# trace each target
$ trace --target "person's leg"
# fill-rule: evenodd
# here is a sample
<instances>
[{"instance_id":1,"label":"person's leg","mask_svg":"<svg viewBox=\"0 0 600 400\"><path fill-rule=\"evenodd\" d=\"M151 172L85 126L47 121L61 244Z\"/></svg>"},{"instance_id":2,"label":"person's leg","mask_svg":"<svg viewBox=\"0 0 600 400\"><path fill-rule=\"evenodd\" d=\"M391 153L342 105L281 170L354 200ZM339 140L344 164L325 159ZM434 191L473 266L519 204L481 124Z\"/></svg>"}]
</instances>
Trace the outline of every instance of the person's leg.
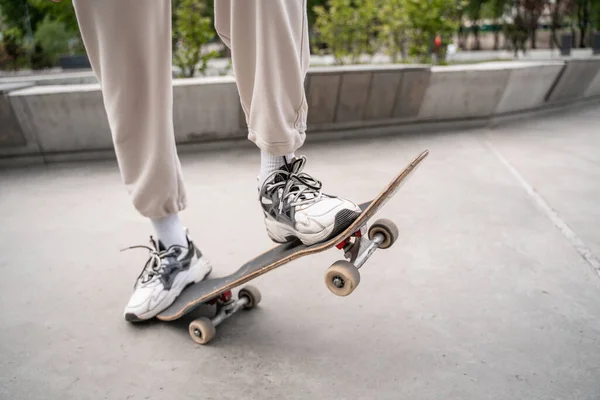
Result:
<instances>
[{"instance_id":1,"label":"person's leg","mask_svg":"<svg viewBox=\"0 0 600 400\"><path fill-rule=\"evenodd\" d=\"M306 0L291 1L287 0L215 0L215 25L220 37L231 49L234 72L248 128L248 137L261 149L261 168L258 181L267 230L273 240L280 242L298 238L308 245L327 239L351 223L360 211L356 205L344 199L323 194L319 181L302 172L306 158L295 158L294 153L304 144L308 108L305 94L304 83L309 64L310 53L308 32Z\"/></svg>"},{"instance_id":2,"label":"person's leg","mask_svg":"<svg viewBox=\"0 0 600 400\"><path fill-rule=\"evenodd\" d=\"M134 206L144 216L150 218L160 242L153 241L153 254L136 284L136 290L126 310L128 320L148 318L167 307L179 293L186 282L203 278L207 270L197 261L201 256L187 236L177 214L187 206L180 162L177 154L173 130L171 62L171 0L73 0L82 37L93 69L102 87L102 94L122 178L132 196ZM175 250L176 255L168 249Z\"/></svg>"},{"instance_id":3,"label":"person's leg","mask_svg":"<svg viewBox=\"0 0 600 400\"><path fill-rule=\"evenodd\" d=\"M169 230L162 239L181 245L185 245L185 233L175 215L186 206L186 195L174 140L172 114L171 39L170 0L154 0L150 2L137 2L133 0L75 0L74 5L87 52L94 71L102 87L102 93L122 178L132 196L133 204L142 215L158 221L159 234ZM171 219L170 223L163 223L164 218Z\"/></svg>"},{"instance_id":4,"label":"person's leg","mask_svg":"<svg viewBox=\"0 0 600 400\"><path fill-rule=\"evenodd\" d=\"M215 0L215 27L222 40L231 48L233 68L248 128L248 137L264 152L276 156L290 155L302 145L305 139L307 107L304 86L304 80L308 69L310 53L309 49L306 0L295 1L279 0L270 1L254 0Z\"/></svg>"}]
</instances>

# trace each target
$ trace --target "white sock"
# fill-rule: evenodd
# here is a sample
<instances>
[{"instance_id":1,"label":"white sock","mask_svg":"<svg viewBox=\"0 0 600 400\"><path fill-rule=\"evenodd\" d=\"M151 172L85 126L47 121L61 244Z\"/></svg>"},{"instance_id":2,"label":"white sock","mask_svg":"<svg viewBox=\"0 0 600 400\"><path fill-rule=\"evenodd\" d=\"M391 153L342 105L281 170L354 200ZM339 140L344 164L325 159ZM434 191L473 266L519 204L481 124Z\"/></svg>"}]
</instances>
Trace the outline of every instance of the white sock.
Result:
<instances>
[{"instance_id":1,"label":"white sock","mask_svg":"<svg viewBox=\"0 0 600 400\"><path fill-rule=\"evenodd\" d=\"M285 159L290 163L294 157L294 153L283 156L275 156L261 149L261 165L259 179L258 183L260 188L263 184L267 177L274 172L278 170L285 164Z\"/></svg>"},{"instance_id":2,"label":"white sock","mask_svg":"<svg viewBox=\"0 0 600 400\"><path fill-rule=\"evenodd\" d=\"M171 246L176 245L186 247L188 246L185 228L182 225L178 214L176 213L163 218L155 219L150 219L153 225L157 234L158 238L167 249Z\"/></svg>"}]
</instances>

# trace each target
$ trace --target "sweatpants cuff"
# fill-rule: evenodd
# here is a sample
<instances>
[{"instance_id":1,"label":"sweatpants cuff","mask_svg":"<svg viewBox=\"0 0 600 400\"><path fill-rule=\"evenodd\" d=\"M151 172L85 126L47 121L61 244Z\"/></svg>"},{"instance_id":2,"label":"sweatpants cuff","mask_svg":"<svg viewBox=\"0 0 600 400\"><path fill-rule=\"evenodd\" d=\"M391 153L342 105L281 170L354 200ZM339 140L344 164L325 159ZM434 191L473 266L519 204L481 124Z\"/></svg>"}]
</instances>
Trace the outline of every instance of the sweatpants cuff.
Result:
<instances>
[{"instance_id":1,"label":"sweatpants cuff","mask_svg":"<svg viewBox=\"0 0 600 400\"><path fill-rule=\"evenodd\" d=\"M298 132L294 135L294 139L284 142L267 142L262 140L257 133L249 129L248 138L251 141L256 144L258 148L271 154L277 156L283 156L294 153L304 144L306 136L305 132Z\"/></svg>"}]
</instances>

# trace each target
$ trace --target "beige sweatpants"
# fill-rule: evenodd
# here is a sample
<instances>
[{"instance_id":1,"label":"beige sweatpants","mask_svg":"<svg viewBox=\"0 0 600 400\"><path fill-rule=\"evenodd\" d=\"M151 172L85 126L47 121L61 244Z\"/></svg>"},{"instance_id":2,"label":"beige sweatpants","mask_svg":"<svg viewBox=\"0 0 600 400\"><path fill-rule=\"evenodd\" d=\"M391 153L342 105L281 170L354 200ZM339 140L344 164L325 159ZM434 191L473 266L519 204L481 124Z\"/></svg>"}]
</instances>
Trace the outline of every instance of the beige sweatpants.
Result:
<instances>
[{"instance_id":1,"label":"beige sweatpants","mask_svg":"<svg viewBox=\"0 0 600 400\"><path fill-rule=\"evenodd\" d=\"M94 71L100 83L120 170L137 210L144 216L158 218L180 211L186 207L186 193L174 138L173 125L171 14L171 0L73 0L74 6L85 46ZM308 68L309 56L308 32L306 14L306 0L215 0L215 25L220 37L231 50L233 68L248 128L248 138L260 148L274 155L291 154L302 145L305 139L307 104L304 89L304 79Z\"/></svg>"}]
</instances>

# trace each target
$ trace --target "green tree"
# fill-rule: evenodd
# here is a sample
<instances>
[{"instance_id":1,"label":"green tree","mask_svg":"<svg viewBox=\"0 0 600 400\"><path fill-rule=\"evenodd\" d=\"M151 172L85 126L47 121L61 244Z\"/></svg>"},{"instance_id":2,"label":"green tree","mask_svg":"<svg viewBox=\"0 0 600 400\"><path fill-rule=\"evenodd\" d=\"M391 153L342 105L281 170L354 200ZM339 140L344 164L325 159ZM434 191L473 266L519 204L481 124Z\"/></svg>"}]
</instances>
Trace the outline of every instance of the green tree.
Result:
<instances>
[{"instance_id":1,"label":"green tree","mask_svg":"<svg viewBox=\"0 0 600 400\"><path fill-rule=\"evenodd\" d=\"M420 61L428 61L431 53L433 40L438 34L442 39L441 51L439 55L442 59L445 58L445 50L453 34L459 26L459 17L465 5L461 0L406 0L406 9L408 20L411 21L411 33L409 53Z\"/></svg>"},{"instance_id":2,"label":"green tree","mask_svg":"<svg viewBox=\"0 0 600 400\"><path fill-rule=\"evenodd\" d=\"M329 7L328 0L307 0L308 27L310 45L315 51L326 48L326 45L321 41L318 33L316 27L317 14L315 10L316 7L322 7L327 11Z\"/></svg>"},{"instance_id":3,"label":"green tree","mask_svg":"<svg viewBox=\"0 0 600 400\"><path fill-rule=\"evenodd\" d=\"M503 24L503 19L507 11L507 9L510 3L510 0L488 0L484 5L482 9L482 14L483 18L492 19L494 27L493 31L494 35L494 50L498 50L500 46L500 37L501 27Z\"/></svg>"},{"instance_id":4,"label":"green tree","mask_svg":"<svg viewBox=\"0 0 600 400\"><path fill-rule=\"evenodd\" d=\"M489 0L469 0L467 4L465 9L467 16L471 22L472 29L474 37L474 42L472 50L481 50L481 47L479 35L479 26L482 15L482 11L484 4Z\"/></svg>"},{"instance_id":5,"label":"green tree","mask_svg":"<svg viewBox=\"0 0 600 400\"><path fill-rule=\"evenodd\" d=\"M174 50L179 39L179 32L175 29L177 26L178 13L177 11L180 7L183 1L184 0L171 0L172 4L172 25L174 28L172 34L173 48ZM204 0L200 2L204 4L204 15L211 19L211 28L213 31L215 36L217 35L216 30L214 26L214 0Z\"/></svg>"},{"instance_id":6,"label":"green tree","mask_svg":"<svg viewBox=\"0 0 600 400\"><path fill-rule=\"evenodd\" d=\"M48 18L60 22L64 25L66 31L71 35L78 34L79 31L76 17L72 3L72 0L62 0L58 3L47 0L28 0L30 7L40 12L44 15L44 19ZM43 21L38 21L34 27L37 31L37 25L43 22Z\"/></svg>"},{"instance_id":7,"label":"green tree","mask_svg":"<svg viewBox=\"0 0 600 400\"><path fill-rule=\"evenodd\" d=\"M528 31L527 26L523 18L519 12L514 18L513 23L509 23L505 24L504 29L505 36L510 42L512 46L514 52L514 56L517 57L519 49L526 53L526 43L528 35Z\"/></svg>"},{"instance_id":8,"label":"green tree","mask_svg":"<svg viewBox=\"0 0 600 400\"><path fill-rule=\"evenodd\" d=\"M375 48L376 25L375 24L377 0L330 0L328 9L323 6L313 7L317 17L315 26L322 42L326 44L333 54L337 64L356 63L360 61L360 56L364 54L374 54Z\"/></svg>"},{"instance_id":9,"label":"green tree","mask_svg":"<svg viewBox=\"0 0 600 400\"><path fill-rule=\"evenodd\" d=\"M531 46L532 50L537 48L537 32L539 24L539 21L546 7L548 0L521 0L520 4L524 11L523 13L525 21L525 24L529 33Z\"/></svg>"},{"instance_id":10,"label":"green tree","mask_svg":"<svg viewBox=\"0 0 600 400\"><path fill-rule=\"evenodd\" d=\"M552 47L556 46L557 48L561 48L557 35L558 31L562 29L565 22L567 16L571 15L574 6L575 0L555 0L547 5L550 13L551 19L550 27L551 31L551 43Z\"/></svg>"},{"instance_id":11,"label":"green tree","mask_svg":"<svg viewBox=\"0 0 600 400\"><path fill-rule=\"evenodd\" d=\"M2 31L2 42L0 42L2 56L0 61L2 69L16 70L21 66L25 59L26 53L26 49L24 45L21 31L15 27Z\"/></svg>"},{"instance_id":12,"label":"green tree","mask_svg":"<svg viewBox=\"0 0 600 400\"><path fill-rule=\"evenodd\" d=\"M35 43L39 45L50 63L54 65L58 62L60 56L69 53L69 41L71 37L63 23L53 20L49 17L46 17L38 26L35 35Z\"/></svg>"},{"instance_id":13,"label":"green tree","mask_svg":"<svg viewBox=\"0 0 600 400\"><path fill-rule=\"evenodd\" d=\"M577 19L577 25L579 29L579 48L586 48L586 42L587 34L591 24L591 19L593 10L592 5L592 0L575 0L576 11Z\"/></svg>"},{"instance_id":14,"label":"green tree","mask_svg":"<svg viewBox=\"0 0 600 400\"><path fill-rule=\"evenodd\" d=\"M48 0L0 0L0 13L5 26L18 30L22 38L23 51L19 58L23 60L22 64L30 61L37 66L45 67L49 64L55 64L57 59L56 51L67 52L69 44L73 46L72 50L80 53L84 52L83 46L71 0L62 0L59 4ZM36 34L41 26L46 33L51 35L44 44L38 43L43 38L44 33ZM52 25L51 20L61 25ZM37 36L38 42L33 38ZM52 54L47 54L48 50Z\"/></svg>"},{"instance_id":15,"label":"green tree","mask_svg":"<svg viewBox=\"0 0 600 400\"><path fill-rule=\"evenodd\" d=\"M21 0L0 0L0 12L3 17L3 23L10 28L15 28L20 31L21 36L25 35L29 33L29 26L33 31L38 22L42 21L44 17L44 13L32 6L25 1Z\"/></svg>"},{"instance_id":16,"label":"green tree","mask_svg":"<svg viewBox=\"0 0 600 400\"><path fill-rule=\"evenodd\" d=\"M398 61L399 57L406 58L407 52L407 44L410 27L410 22L406 10L406 0L380 0L378 7L378 20L380 24L378 39L394 63Z\"/></svg>"},{"instance_id":17,"label":"green tree","mask_svg":"<svg viewBox=\"0 0 600 400\"><path fill-rule=\"evenodd\" d=\"M33 51L30 58L31 60L31 65L32 69L37 70L49 68L53 67L55 65L52 61L44 51L40 43L35 43Z\"/></svg>"},{"instance_id":18,"label":"green tree","mask_svg":"<svg viewBox=\"0 0 600 400\"><path fill-rule=\"evenodd\" d=\"M72 0L63 0L59 3L52 2L48 0L0 0L0 12L3 17L3 21L7 26L19 29L23 35L29 34L29 26L32 32L35 32L39 24L47 17L63 23L70 34L77 35L78 29L76 18L72 4Z\"/></svg>"},{"instance_id":19,"label":"green tree","mask_svg":"<svg viewBox=\"0 0 600 400\"><path fill-rule=\"evenodd\" d=\"M175 30L177 37L177 41L174 52L174 62L183 72L184 76L189 77L193 77L197 71L204 73L207 67L209 60L217 56L217 51L205 52L202 51L203 46L215 38L214 26L211 18L206 16L206 3L200 0L180 0L179 4L175 12L176 21Z\"/></svg>"},{"instance_id":20,"label":"green tree","mask_svg":"<svg viewBox=\"0 0 600 400\"><path fill-rule=\"evenodd\" d=\"M600 31L600 0L592 0L592 7L591 5L592 11L592 24L593 28L597 31Z\"/></svg>"},{"instance_id":21,"label":"green tree","mask_svg":"<svg viewBox=\"0 0 600 400\"><path fill-rule=\"evenodd\" d=\"M315 7L322 7L326 9L327 11L328 7L328 1L326 0L308 0L307 3L307 8L308 20L309 30L313 30L312 29L316 23L317 15L315 11Z\"/></svg>"}]
</instances>

